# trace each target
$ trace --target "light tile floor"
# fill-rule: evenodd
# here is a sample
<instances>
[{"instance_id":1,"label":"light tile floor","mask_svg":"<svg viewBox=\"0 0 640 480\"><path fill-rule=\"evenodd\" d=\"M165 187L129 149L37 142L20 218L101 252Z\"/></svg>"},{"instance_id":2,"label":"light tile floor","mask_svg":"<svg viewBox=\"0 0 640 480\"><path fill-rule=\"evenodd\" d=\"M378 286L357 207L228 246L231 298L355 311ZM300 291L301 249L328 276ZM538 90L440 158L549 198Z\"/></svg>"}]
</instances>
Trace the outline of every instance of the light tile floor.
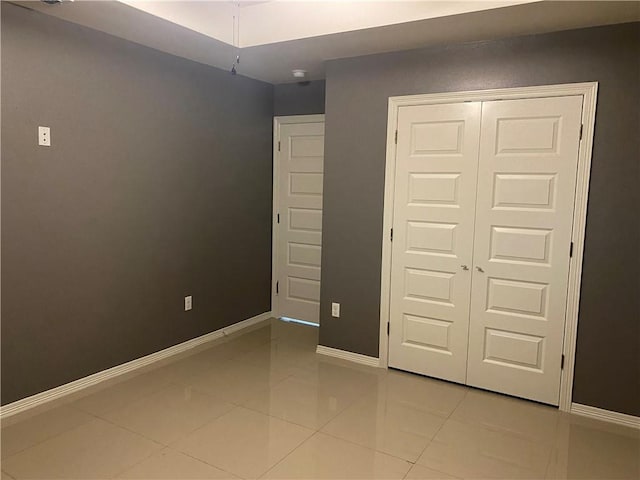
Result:
<instances>
[{"instance_id":1,"label":"light tile floor","mask_svg":"<svg viewBox=\"0 0 640 480\"><path fill-rule=\"evenodd\" d=\"M560 413L557 409L406 373L360 366L315 354L318 332L316 328L272 320L250 331L230 336L194 353L37 414L7 420L2 427L2 479L112 479L202 479L225 478L313 479L590 478L597 479L640 478L640 432Z\"/></svg>"}]
</instances>

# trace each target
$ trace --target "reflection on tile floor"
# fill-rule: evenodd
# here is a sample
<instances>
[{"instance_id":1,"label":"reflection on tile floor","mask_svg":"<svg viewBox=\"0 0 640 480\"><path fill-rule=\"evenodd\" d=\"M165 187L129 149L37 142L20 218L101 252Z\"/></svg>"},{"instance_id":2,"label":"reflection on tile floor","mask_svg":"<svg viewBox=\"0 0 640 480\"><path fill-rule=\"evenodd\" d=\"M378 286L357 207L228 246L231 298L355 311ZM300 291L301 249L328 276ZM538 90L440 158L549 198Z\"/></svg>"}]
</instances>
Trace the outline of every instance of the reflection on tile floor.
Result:
<instances>
[{"instance_id":1,"label":"reflection on tile floor","mask_svg":"<svg viewBox=\"0 0 640 480\"><path fill-rule=\"evenodd\" d=\"M2 479L134 479L213 479L226 478L349 479L555 478L640 479L640 432L560 413L557 409L402 372L365 367L315 354L317 328L272 320L251 331L230 336L196 352L38 414L7 420L2 427Z\"/></svg>"}]
</instances>

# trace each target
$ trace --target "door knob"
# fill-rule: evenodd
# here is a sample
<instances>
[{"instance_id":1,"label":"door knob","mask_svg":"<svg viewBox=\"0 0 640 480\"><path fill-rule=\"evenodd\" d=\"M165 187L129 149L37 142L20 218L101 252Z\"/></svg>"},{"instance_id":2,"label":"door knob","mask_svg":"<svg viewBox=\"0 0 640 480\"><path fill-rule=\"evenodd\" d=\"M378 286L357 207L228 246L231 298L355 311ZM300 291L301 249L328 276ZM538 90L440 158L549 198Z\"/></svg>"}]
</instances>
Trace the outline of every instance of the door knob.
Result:
<instances>
[{"instance_id":1,"label":"door knob","mask_svg":"<svg viewBox=\"0 0 640 480\"><path fill-rule=\"evenodd\" d=\"M481 267L477 266L476 265L476 270L479 272L484 273L484 271Z\"/></svg>"},{"instance_id":2,"label":"door knob","mask_svg":"<svg viewBox=\"0 0 640 480\"><path fill-rule=\"evenodd\" d=\"M467 270L469 270L469 267L466 265L461 265L462 269L466 271Z\"/></svg>"}]
</instances>

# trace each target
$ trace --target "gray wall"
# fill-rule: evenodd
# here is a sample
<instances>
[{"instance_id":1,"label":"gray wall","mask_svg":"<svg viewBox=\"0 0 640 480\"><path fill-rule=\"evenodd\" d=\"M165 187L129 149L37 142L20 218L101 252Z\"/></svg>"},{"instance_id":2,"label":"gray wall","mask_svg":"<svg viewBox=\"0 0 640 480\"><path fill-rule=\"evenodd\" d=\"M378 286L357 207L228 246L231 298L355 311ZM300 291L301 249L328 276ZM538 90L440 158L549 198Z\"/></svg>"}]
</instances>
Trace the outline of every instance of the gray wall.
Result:
<instances>
[{"instance_id":1,"label":"gray wall","mask_svg":"<svg viewBox=\"0 0 640 480\"><path fill-rule=\"evenodd\" d=\"M637 210L640 203L639 188L640 23L607 27L330 61L327 66L326 123L320 344L372 356L378 356L379 309L387 104L388 96L411 94L592 81L600 82L587 227L574 390L575 402L640 416L640 361L639 256L640 234ZM331 318L330 302L341 302L341 319Z\"/></svg>"},{"instance_id":2,"label":"gray wall","mask_svg":"<svg viewBox=\"0 0 640 480\"><path fill-rule=\"evenodd\" d=\"M325 80L319 80L302 83L297 83L279 84L274 86L274 116L321 114L325 112Z\"/></svg>"},{"instance_id":3,"label":"gray wall","mask_svg":"<svg viewBox=\"0 0 640 480\"><path fill-rule=\"evenodd\" d=\"M232 324L270 309L272 86L162 53L2 2L2 400L4 404ZM53 146L49 148L36 146L37 125L50 126ZM194 295L194 310L183 312L183 296Z\"/></svg>"}]
</instances>

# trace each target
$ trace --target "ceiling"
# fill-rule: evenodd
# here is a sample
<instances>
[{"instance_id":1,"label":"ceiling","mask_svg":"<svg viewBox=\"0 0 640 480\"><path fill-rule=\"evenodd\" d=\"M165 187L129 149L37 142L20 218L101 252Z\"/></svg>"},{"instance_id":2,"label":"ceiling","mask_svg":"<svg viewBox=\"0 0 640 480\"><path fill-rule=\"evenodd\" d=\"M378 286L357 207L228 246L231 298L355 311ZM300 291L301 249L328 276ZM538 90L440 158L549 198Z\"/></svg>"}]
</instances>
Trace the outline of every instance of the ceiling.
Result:
<instances>
[{"instance_id":1,"label":"ceiling","mask_svg":"<svg viewBox=\"0 0 640 480\"><path fill-rule=\"evenodd\" d=\"M289 0L254 2L161 0L119 0L127 5L224 42L243 48L319 36L441 17L535 2L540 0L457 1L443 0L418 1L382 0L369 1L323 0Z\"/></svg>"},{"instance_id":2,"label":"ceiling","mask_svg":"<svg viewBox=\"0 0 640 480\"><path fill-rule=\"evenodd\" d=\"M481 1L393 1L365 0L341 1L305 0L231 2L227 1L76 1L49 6L39 1L19 1L14 3L172 54L228 70L239 52L241 60L238 70L240 74L271 83L294 82L291 69L305 69L309 80L324 78L324 64L326 60L446 44L478 41L640 20L640 2L632 1Z\"/></svg>"}]
</instances>

